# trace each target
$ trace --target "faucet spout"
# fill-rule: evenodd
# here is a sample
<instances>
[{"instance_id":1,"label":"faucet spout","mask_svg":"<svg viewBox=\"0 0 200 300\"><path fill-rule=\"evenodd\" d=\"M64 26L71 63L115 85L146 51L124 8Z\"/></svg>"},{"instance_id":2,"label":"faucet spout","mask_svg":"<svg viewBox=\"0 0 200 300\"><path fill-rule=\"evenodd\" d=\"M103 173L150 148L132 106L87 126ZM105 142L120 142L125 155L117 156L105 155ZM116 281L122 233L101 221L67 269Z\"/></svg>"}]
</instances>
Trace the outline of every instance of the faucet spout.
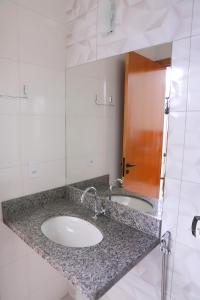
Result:
<instances>
[{"instance_id":1,"label":"faucet spout","mask_svg":"<svg viewBox=\"0 0 200 300\"><path fill-rule=\"evenodd\" d=\"M95 198L94 199L95 203L94 201L94 211L95 213L93 217L94 219L98 219L97 218L100 214L104 214L106 212L101 208L100 212L99 210L98 212L97 205L97 200L100 199L98 195L97 191L95 187L90 187L86 188L81 197L81 202L82 204L86 195L89 191L93 191L94 193Z\"/></svg>"},{"instance_id":2,"label":"faucet spout","mask_svg":"<svg viewBox=\"0 0 200 300\"><path fill-rule=\"evenodd\" d=\"M86 195L89 191L93 191L96 197L97 195L97 191L95 187L90 187L86 188L81 197L81 203L83 203L83 201Z\"/></svg>"}]
</instances>

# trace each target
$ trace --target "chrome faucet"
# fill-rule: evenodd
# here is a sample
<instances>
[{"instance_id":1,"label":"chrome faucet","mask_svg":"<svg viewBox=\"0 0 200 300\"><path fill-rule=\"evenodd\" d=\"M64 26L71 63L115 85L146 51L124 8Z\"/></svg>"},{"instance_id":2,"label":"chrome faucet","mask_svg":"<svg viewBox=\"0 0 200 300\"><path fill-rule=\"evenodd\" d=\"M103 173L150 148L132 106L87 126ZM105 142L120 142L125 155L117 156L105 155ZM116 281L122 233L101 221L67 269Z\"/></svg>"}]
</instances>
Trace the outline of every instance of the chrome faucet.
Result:
<instances>
[{"instance_id":1,"label":"chrome faucet","mask_svg":"<svg viewBox=\"0 0 200 300\"><path fill-rule=\"evenodd\" d=\"M109 200L111 200L112 192L113 188L117 182L118 183L119 183L121 188L123 188L123 180L121 178L117 178L117 179L113 181L113 183L109 185Z\"/></svg>"},{"instance_id":2,"label":"chrome faucet","mask_svg":"<svg viewBox=\"0 0 200 300\"><path fill-rule=\"evenodd\" d=\"M81 203L83 203L83 201L86 195L89 191L93 191L94 193L95 198L94 199L95 203L94 205L94 209L95 215L94 213L93 219L95 219L96 220L99 215L105 215L105 210L102 205L99 211L98 209L97 206L98 208L97 200L101 201L100 200L100 196L99 198L97 191L95 187L89 187L87 188L86 188L81 197Z\"/></svg>"}]
</instances>

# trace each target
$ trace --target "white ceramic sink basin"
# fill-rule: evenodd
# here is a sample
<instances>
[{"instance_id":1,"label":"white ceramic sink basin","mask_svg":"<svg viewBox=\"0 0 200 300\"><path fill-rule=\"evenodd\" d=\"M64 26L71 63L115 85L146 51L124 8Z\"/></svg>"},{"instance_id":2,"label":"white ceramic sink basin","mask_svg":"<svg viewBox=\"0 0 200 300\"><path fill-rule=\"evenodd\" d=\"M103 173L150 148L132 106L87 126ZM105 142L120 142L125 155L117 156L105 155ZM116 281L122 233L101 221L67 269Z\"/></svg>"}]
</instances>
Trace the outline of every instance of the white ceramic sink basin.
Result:
<instances>
[{"instance_id":1,"label":"white ceramic sink basin","mask_svg":"<svg viewBox=\"0 0 200 300\"><path fill-rule=\"evenodd\" d=\"M59 217L54 217L47 220L42 224L41 229L44 235L56 243L69 247L86 247L93 246L101 242L103 238L102 234L95 226L88 222L82 219L76 217L64 216L57 216Z\"/></svg>"},{"instance_id":2,"label":"white ceramic sink basin","mask_svg":"<svg viewBox=\"0 0 200 300\"><path fill-rule=\"evenodd\" d=\"M112 195L111 200L114 202L118 202L116 203L122 204L129 207L139 211L146 212L150 213L153 209L153 208L152 204L145 200L134 197L121 195Z\"/></svg>"}]
</instances>

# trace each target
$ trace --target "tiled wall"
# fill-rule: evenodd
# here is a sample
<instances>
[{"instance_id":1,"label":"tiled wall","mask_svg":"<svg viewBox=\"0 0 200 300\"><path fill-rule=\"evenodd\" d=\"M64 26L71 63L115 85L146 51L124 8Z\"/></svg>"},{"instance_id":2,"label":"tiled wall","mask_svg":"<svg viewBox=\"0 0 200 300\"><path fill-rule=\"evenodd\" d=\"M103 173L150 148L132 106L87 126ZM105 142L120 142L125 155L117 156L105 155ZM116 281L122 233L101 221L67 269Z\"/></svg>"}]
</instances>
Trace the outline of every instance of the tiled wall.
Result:
<instances>
[{"instance_id":1,"label":"tiled wall","mask_svg":"<svg viewBox=\"0 0 200 300\"><path fill-rule=\"evenodd\" d=\"M65 26L61 23L63 11L59 5L56 10L56 3L47 6L43 1L28 1L19 0L15 1L1 0L0 5L0 94L6 94L16 96L23 95L23 86L26 85L27 89L28 99L0 97L0 139L1 143L0 152L0 202L10 198L32 193L62 185L65 183L65 57L64 52ZM32 166L38 170L38 177L30 177L30 170Z\"/></svg>"},{"instance_id":2,"label":"tiled wall","mask_svg":"<svg viewBox=\"0 0 200 300\"><path fill-rule=\"evenodd\" d=\"M120 176L120 164L122 144L122 106L124 91L123 83L124 79L124 64L125 58L122 54L115 57L78 66L67 70L66 81L67 90L66 91L66 180L67 184L77 182L106 174L110 174L111 181ZM97 102L104 105L105 101L108 105L108 98L112 97L113 101L112 106L98 105L95 102L97 96ZM104 99L105 95L106 88L106 100Z\"/></svg>"},{"instance_id":3,"label":"tiled wall","mask_svg":"<svg viewBox=\"0 0 200 300\"><path fill-rule=\"evenodd\" d=\"M65 278L56 271L46 262L40 257L29 247L23 242L6 226L2 223L0 223L0 299L3 300L59 300L67 300L72 298L67 298L68 291L71 288Z\"/></svg>"},{"instance_id":4,"label":"tiled wall","mask_svg":"<svg viewBox=\"0 0 200 300\"><path fill-rule=\"evenodd\" d=\"M200 286L198 280L200 273L200 242L191 236L191 223L194 215L200 215L200 203L199 199L200 191L200 125L199 83L200 79L200 0L174 0L170 1L150 0L114 0L115 10L114 33L107 35L102 35L98 29L98 11L102 0L98 0L95 6L93 1L87 1L88 6L81 8L84 1L79 1L79 10L74 0L74 7L73 18L68 19L67 48L67 68L93 60L157 44L173 41L171 104L171 110L169 124L169 138L166 181L162 231L170 230L172 234L172 254L170 260L168 288L168 298L175 300L199 300ZM155 265L160 265L159 251L154 258L150 255L146 264L142 264L142 271L147 276L142 276L142 280L139 272L137 280L139 291L132 292L135 280L134 276L127 284L116 285L114 294L109 293L108 299L129 298L134 300L149 299L160 300L158 292L161 273L158 267L152 275L158 281L156 285L151 282L152 274L148 272L148 264L153 259Z\"/></svg>"},{"instance_id":5,"label":"tiled wall","mask_svg":"<svg viewBox=\"0 0 200 300\"><path fill-rule=\"evenodd\" d=\"M59 21L65 18L63 7L58 7L56 1L51 1L51 5L44 1L0 0L0 94L6 94L16 96L23 95L23 84L27 85L28 100L21 100L17 98L0 97L0 202L7 199L63 185L65 181L65 84L64 25ZM4 225L0 221L0 300L58 300L66 295L68 286L65 280ZM30 163L38 169L38 177L30 177L29 167Z\"/></svg>"},{"instance_id":6,"label":"tiled wall","mask_svg":"<svg viewBox=\"0 0 200 300\"><path fill-rule=\"evenodd\" d=\"M170 1L148 0L113 0L114 8L114 21L113 28L114 30L112 34L103 34L100 32L102 27L100 21L97 17L101 8L101 0L85 1L81 0L79 1L73 0L68 4L71 9L71 13L67 19L68 23L66 24L67 30L67 37L66 41L67 49L67 66L69 67L93 60L127 52L134 49L138 49L154 45L168 42L190 36L190 31L192 12L193 0L174 0Z\"/></svg>"}]
</instances>

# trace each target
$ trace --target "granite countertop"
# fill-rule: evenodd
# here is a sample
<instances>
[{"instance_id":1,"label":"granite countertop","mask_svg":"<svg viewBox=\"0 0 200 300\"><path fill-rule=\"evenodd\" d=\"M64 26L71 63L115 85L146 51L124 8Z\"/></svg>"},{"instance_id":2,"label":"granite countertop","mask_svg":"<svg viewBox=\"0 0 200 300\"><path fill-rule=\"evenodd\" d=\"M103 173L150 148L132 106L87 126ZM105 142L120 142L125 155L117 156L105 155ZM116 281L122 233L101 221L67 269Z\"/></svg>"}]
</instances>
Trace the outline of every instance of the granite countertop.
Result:
<instances>
[{"instance_id":1,"label":"granite countertop","mask_svg":"<svg viewBox=\"0 0 200 300\"><path fill-rule=\"evenodd\" d=\"M60 198L60 201L57 197L56 201L51 201L43 204L42 206L28 209L13 210L13 214L4 215L4 222L20 237L41 256L46 260L56 269L60 272L90 300L98 299L107 291L145 256L159 243L159 238L117 222L110 218L103 216L98 217L96 221L90 217L93 215L90 210L70 200ZM95 225L103 233L103 240L95 246L82 248L71 248L57 244L49 240L41 231L41 226L44 221L53 216L59 215L75 216L86 220ZM20 202L13 202L15 204Z\"/></svg>"}]
</instances>

